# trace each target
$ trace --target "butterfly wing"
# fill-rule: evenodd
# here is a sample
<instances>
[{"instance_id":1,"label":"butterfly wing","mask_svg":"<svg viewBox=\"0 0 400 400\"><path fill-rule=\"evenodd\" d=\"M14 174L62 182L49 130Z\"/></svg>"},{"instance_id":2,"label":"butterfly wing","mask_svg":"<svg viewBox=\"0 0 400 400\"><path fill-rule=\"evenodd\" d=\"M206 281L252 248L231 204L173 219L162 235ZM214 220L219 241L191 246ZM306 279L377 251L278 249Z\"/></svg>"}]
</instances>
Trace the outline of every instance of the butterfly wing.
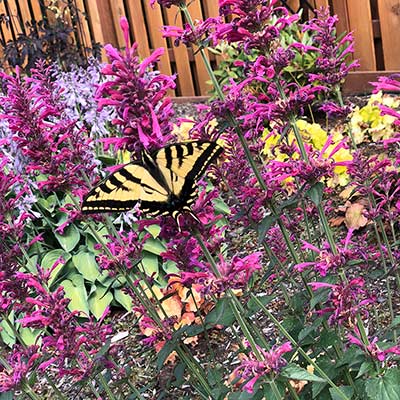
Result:
<instances>
[{"instance_id":1,"label":"butterfly wing","mask_svg":"<svg viewBox=\"0 0 400 400\"><path fill-rule=\"evenodd\" d=\"M141 206L141 210L150 214L157 213L159 204L168 202L168 190L152 176L146 167L137 163L131 163L114 172L101 183L90 191L83 201L82 206L82 211L86 213L91 213L113 211L127 211L133 208L139 201Z\"/></svg>"},{"instance_id":2,"label":"butterfly wing","mask_svg":"<svg viewBox=\"0 0 400 400\"><path fill-rule=\"evenodd\" d=\"M208 167L219 155L222 151L222 148L214 142L206 141L190 141L192 142L177 143L163 148L152 155L154 162L162 173L167 186L174 197L178 199L178 202L181 208L187 208L196 199L196 182L205 172Z\"/></svg>"},{"instance_id":3,"label":"butterfly wing","mask_svg":"<svg viewBox=\"0 0 400 400\"><path fill-rule=\"evenodd\" d=\"M175 144L165 147L152 154L143 153L143 163L131 163L113 173L101 183L89 192L82 203L82 212L91 213L113 211L127 211L131 209L140 201L140 210L149 215L176 214L179 210L188 209L189 205L194 202L196 191L196 181L205 171L208 166L222 152L222 148L214 142L202 141L195 141Z\"/></svg>"}]
</instances>

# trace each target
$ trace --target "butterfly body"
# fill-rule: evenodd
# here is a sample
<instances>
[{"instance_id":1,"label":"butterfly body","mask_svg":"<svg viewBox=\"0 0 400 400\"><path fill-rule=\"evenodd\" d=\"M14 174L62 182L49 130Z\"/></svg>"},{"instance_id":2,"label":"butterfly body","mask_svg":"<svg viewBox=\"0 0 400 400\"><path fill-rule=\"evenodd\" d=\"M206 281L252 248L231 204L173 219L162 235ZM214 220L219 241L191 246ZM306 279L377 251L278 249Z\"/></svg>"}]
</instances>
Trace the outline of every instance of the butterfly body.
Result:
<instances>
[{"instance_id":1,"label":"butterfly body","mask_svg":"<svg viewBox=\"0 0 400 400\"><path fill-rule=\"evenodd\" d=\"M204 173L207 168L222 152L222 148L214 142L206 141L193 141L170 145L151 153L143 152L142 161L128 164L113 173L97 186L90 191L83 201L81 210L85 213L95 213L113 211L127 211L133 209L138 203L141 211L151 216L164 215L170 215L175 216L183 211L190 211L190 206L196 199L196 182Z\"/></svg>"}]
</instances>

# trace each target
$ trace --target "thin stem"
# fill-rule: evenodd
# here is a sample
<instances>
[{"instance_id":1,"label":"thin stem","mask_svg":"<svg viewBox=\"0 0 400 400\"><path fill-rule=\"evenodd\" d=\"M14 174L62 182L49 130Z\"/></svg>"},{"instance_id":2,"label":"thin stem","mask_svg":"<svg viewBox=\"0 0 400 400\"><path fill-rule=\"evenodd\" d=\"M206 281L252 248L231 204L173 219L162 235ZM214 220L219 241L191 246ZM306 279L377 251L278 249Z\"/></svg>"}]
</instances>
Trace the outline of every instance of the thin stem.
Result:
<instances>
[{"instance_id":1,"label":"thin stem","mask_svg":"<svg viewBox=\"0 0 400 400\"><path fill-rule=\"evenodd\" d=\"M268 310L259 300L254 294L250 294L253 299L270 319L271 319L278 328L282 334L286 337L297 350L306 360L306 361L312 365L315 369L328 383L335 391L339 398L346 400L350 400L340 389L329 377L315 362L314 360L310 358L306 352L300 347L296 341L282 325Z\"/></svg>"}]
</instances>

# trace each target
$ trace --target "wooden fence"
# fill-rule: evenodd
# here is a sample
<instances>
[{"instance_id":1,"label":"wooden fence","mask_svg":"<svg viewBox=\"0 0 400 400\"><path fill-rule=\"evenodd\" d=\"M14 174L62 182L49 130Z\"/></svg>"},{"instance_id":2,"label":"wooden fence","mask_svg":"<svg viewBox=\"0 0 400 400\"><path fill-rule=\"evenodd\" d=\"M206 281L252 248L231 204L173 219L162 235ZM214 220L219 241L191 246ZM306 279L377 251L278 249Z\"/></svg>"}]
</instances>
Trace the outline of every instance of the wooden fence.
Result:
<instances>
[{"instance_id":1,"label":"wooden fence","mask_svg":"<svg viewBox=\"0 0 400 400\"><path fill-rule=\"evenodd\" d=\"M81 50L91 46L96 42L101 44L110 43L118 47L124 47L124 40L119 24L120 16L126 16L132 29L132 40L137 41L139 55L143 58L149 56L152 50L163 46L166 50L158 66L162 73L167 74L177 73L177 88L174 94L178 96L193 96L206 95L209 90L207 74L199 53L181 46L176 48L170 39L162 39L161 29L163 25L182 25L182 15L176 12L176 8L162 9L157 5L152 9L147 0L0 0L0 34L3 41L13 40L21 33L25 32L27 22L44 19L50 22L54 20L58 12L75 29L71 39ZM348 87L352 91L363 89L367 81L373 79L381 71L400 71L400 41L398 37L400 30L400 0L280 0L294 13L301 7L306 7L305 17L313 17L310 9L330 5L332 11L339 16L338 32L354 30L356 42L356 58L360 59L361 65L360 72L353 72ZM218 15L218 0L192 1L189 8L194 19L202 19ZM207 53L213 65L218 61L213 54Z\"/></svg>"}]
</instances>

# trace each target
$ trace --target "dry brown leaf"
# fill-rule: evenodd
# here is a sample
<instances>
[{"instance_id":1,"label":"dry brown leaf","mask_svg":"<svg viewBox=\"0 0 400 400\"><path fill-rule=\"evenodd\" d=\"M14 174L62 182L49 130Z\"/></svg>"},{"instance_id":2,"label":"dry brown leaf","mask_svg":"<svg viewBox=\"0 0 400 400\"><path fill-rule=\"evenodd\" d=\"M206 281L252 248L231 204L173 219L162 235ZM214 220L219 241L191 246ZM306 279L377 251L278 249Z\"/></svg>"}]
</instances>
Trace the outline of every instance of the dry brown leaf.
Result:
<instances>
[{"instance_id":1,"label":"dry brown leaf","mask_svg":"<svg viewBox=\"0 0 400 400\"><path fill-rule=\"evenodd\" d=\"M347 209L345 215L345 224L348 229L352 229L356 230L360 228L365 226L368 222L368 220L363 214L363 212L365 208L363 204L357 202L350 205Z\"/></svg>"}]
</instances>

